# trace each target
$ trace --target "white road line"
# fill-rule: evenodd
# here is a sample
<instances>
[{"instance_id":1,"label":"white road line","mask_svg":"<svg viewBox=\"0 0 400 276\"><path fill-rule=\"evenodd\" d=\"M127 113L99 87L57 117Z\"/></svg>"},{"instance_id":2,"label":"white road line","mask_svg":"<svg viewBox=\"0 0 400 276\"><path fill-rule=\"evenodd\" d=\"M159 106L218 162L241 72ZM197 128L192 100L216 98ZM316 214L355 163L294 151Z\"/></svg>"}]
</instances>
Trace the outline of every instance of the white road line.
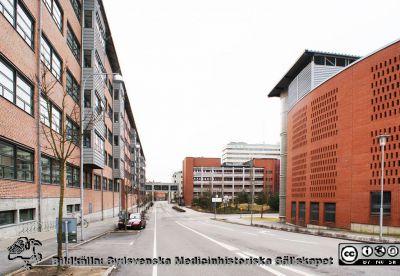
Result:
<instances>
[{"instance_id":1,"label":"white road line","mask_svg":"<svg viewBox=\"0 0 400 276\"><path fill-rule=\"evenodd\" d=\"M211 223L206 223L202 221L200 221L198 222L204 224L208 226L211 225L215 227L221 228L229 231L235 231L235 230L225 227L213 224L210 222Z\"/></svg>"},{"instance_id":2,"label":"white road line","mask_svg":"<svg viewBox=\"0 0 400 276\"><path fill-rule=\"evenodd\" d=\"M267 231L261 231L258 233L271 236L276 236L276 234L271 233Z\"/></svg>"},{"instance_id":3,"label":"white road line","mask_svg":"<svg viewBox=\"0 0 400 276\"><path fill-rule=\"evenodd\" d=\"M156 235L156 224L157 218L156 214L157 208L155 208L154 211L154 235L153 252L153 258L157 258L157 254ZM155 264L154 266L153 264L152 276L157 276L157 264Z\"/></svg>"},{"instance_id":4,"label":"white road line","mask_svg":"<svg viewBox=\"0 0 400 276\"><path fill-rule=\"evenodd\" d=\"M237 248L229 245L215 240L210 237L195 230L180 223L176 221L175 221L177 224L199 235L213 242L230 251L240 250Z\"/></svg>"},{"instance_id":5,"label":"white road line","mask_svg":"<svg viewBox=\"0 0 400 276\"><path fill-rule=\"evenodd\" d=\"M283 240L295 242L301 243L312 244L317 244L317 242L313 242L305 241L297 240L282 238L278 237L278 239Z\"/></svg>"},{"instance_id":6,"label":"white road line","mask_svg":"<svg viewBox=\"0 0 400 276\"><path fill-rule=\"evenodd\" d=\"M259 265L259 267L273 274L273 275L280 276L286 276L286 274L280 272L272 268L268 265ZM245 257L251 256L249 257L257 258L260 256L246 252L242 252L248 256Z\"/></svg>"}]
</instances>

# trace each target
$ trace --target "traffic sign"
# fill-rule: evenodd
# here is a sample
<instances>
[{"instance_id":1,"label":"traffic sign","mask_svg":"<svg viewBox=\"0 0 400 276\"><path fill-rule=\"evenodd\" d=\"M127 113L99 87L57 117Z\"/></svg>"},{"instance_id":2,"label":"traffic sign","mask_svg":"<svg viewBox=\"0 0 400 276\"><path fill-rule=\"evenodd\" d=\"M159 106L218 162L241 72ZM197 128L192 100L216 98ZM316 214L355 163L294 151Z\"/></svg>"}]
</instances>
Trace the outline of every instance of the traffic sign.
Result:
<instances>
[{"instance_id":1,"label":"traffic sign","mask_svg":"<svg viewBox=\"0 0 400 276\"><path fill-rule=\"evenodd\" d=\"M221 198L215 197L217 198L212 198L212 202L222 202L222 198Z\"/></svg>"}]
</instances>

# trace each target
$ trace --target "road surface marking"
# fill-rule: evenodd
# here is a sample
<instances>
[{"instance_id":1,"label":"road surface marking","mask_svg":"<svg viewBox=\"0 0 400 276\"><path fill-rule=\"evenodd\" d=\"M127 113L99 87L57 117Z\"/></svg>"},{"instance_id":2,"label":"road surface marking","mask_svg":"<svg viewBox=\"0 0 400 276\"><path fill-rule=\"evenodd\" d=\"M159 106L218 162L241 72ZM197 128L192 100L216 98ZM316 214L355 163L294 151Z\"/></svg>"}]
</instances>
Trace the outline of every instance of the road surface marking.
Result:
<instances>
[{"instance_id":1,"label":"road surface marking","mask_svg":"<svg viewBox=\"0 0 400 276\"><path fill-rule=\"evenodd\" d=\"M261 231L258 233L272 236L276 236L276 234L273 234L268 231Z\"/></svg>"},{"instance_id":2,"label":"road surface marking","mask_svg":"<svg viewBox=\"0 0 400 276\"><path fill-rule=\"evenodd\" d=\"M310 244L317 244L316 242L312 242L306 241L296 240L283 238L279 238L277 239L283 240L295 242Z\"/></svg>"},{"instance_id":3,"label":"road surface marking","mask_svg":"<svg viewBox=\"0 0 400 276\"><path fill-rule=\"evenodd\" d=\"M131 241L129 245L132 246L134 244L135 240L132 241L132 243Z\"/></svg>"},{"instance_id":4,"label":"road surface marking","mask_svg":"<svg viewBox=\"0 0 400 276\"><path fill-rule=\"evenodd\" d=\"M210 237L195 230L180 223L176 221L175 221L177 224L199 235L213 242L230 251L235 251L240 250L237 248L229 245L215 240Z\"/></svg>"},{"instance_id":5,"label":"road surface marking","mask_svg":"<svg viewBox=\"0 0 400 276\"><path fill-rule=\"evenodd\" d=\"M251 235L256 236L256 234L248 232L242 232L240 233Z\"/></svg>"},{"instance_id":6,"label":"road surface marking","mask_svg":"<svg viewBox=\"0 0 400 276\"><path fill-rule=\"evenodd\" d=\"M259 267L273 274L273 275L280 276L285 276L286 274L280 272L274 269L267 265L258 265L258 267ZM245 257L249 257L249 256L254 258L258 258L260 256L257 256L257 255L245 252L242 252L248 256Z\"/></svg>"},{"instance_id":7,"label":"road surface marking","mask_svg":"<svg viewBox=\"0 0 400 276\"><path fill-rule=\"evenodd\" d=\"M156 212L157 208L155 208L154 211L154 235L153 252L153 258L157 258L157 254L156 237L156 218L157 220ZM157 265L156 263L153 267L152 276L157 276Z\"/></svg>"},{"instance_id":8,"label":"road surface marking","mask_svg":"<svg viewBox=\"0 0 400 276\"><path fill-rule=\"evenodd\" d=\"M208 222L208 223L201 221L198 222L204 224L208 226L210 225L224 229L230 231L235 231L235 230L225 227L213 224L210 222Z\"/></svg>"}]
</instances>

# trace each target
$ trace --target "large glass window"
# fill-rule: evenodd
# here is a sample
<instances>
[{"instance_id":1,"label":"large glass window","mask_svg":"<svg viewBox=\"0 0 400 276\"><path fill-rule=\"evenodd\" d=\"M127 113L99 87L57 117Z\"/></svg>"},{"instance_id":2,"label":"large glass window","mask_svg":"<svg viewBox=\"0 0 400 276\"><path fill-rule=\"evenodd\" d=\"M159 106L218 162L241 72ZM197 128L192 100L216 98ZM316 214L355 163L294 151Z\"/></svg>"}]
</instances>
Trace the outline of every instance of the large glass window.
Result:
<instances>
[{"instance_id":1,"label":"large glass window","mask_svg":"<svg viewBox=\"0 0 400 276\"><path fill-rule=\"evenodd\" d=\"M79 168L76 167L71 165L67 164L67 186L72 187L78 188L80 187L79 180Z\"/></svg>"},{"instance_id":2,"label":"large glass window","mask_svg":"<svg viewBox=\"0 0 400 276\"><path fill-rule=\"evenodd\" d=\"M76 0L70 0L71 4L76 15L79 22L81 21L81 6L80 1Z\"/></svg>"},{"instance_id":3,"label":"large glass window","mask_svg":"<svg viewBox=\"0 0 400 276\"><path fill-rule=\"evenodd\" d=\"M61 133L61 111L53 105L52 106L52 129L57 132L60 133Z\"/></svg>"},{"instance_id":4,"label":"large glass window","mask_svg":"<svg viewBox=\"0 0 400 276\"><path fill-rule=\"evenodd\" d=\"M371 203L371 215L379 215L380 213L381 193L379 192L371 192L371 197L370 195ZM390 214L391 210L391 192L389 191L384 191L383 194L383 214L388 215Z\"/></svg>"},{"instance_id":5,"label":"large glass window","mask_svg":"<svg viewBox=\"0 0 400 276\"><path fill-rule=\"evenodd\" d=\"M94 190L101 190L101 176L97 175L95 175L95 177Z\"/></svg>"},{"instance_id":6,"label":"large glass window","mask_svg":"<svg viewBox=\"0 0 400 276\"><path fill-rule=\"evenodd\" d=\"M84 67L87 68L91 68L92 66L92 54L91 50L84 50Z\"/></svg>"},{"instance_id":7,"label":"large glass window","mask_svg":"<svg viewBox=\"0 0 400 276\"><path fill-rule=\"evenodd\" d=\"M92 16L93 14L91 10L85 10L84 13L84 27L87 28L92 28L93 26L93 16Z\"/></svg>"},{"instance_id":8,"label":"large glass window","mask_svg":"<svg viewBox=\"0 0 400 276\"><path fill-rule=\"evenodd\" d=\"M325 203L324 206L324 214L325 222L335 223L336 213L336 204L334 203Z\"/></svg>"},{"instance_id":9,"label":"large glass window","mask_svg":"<svg viewBox=\"0 0 400 276\"><path fill-rule=\"evenodd\" d=\"M96 131L95 133L95 138L94 136L95 142L94 140L95 144L94 146L96 148L94 149L100 152L104 152L104 141L101 137Z\"/></svg>"},{"instance_id":10,"label":"large glass window","mask_svg":"<svg viewBox=\"0 0 400 276\"><path fill-rule=\"evenodd\" d=\"M16 70L12 69L12 67L0 60L0 95L15 104L29 114L33 114L33 87L18 74Z\"/></svg>"},{"instance_id":11,"label":"large glass window","mask_svg":"<svg viewBox=\"0 0 400 276\"><path fill-rule=\"evenodd\" d=\"M29 181L33 181L34 168L33 165L33 154L30 152L25 151L18 148L17 147L16 162L16 166L17 178L18 180Z\"/></svg>"},{"instance_id":12,"label":"large glass window","mask_svg":"<svg viewBox=\"0 0 400 276\"><path fill-rule=\"evenodd\" d=\"M98 114L100 114L102 110L102 105L100 97L97 93L97 92L96 90L95 97L95 109Z\"/></svg>"},{"instance_id":13,"label":"large glass window","mask_svg":"<svg viewBox=\"0 0 400 276\"><path fill-rule=\"evenodd\" d=\"M296 220L296 202L292 202L291 205L291 218L293 221Z\"/></svg>"},{"instance_id":14,"label":"large glass window","mask_svg":"<svg viewBox=\"0 0 400 276\"><path fill-rule=\"evenodd\" d=\"M25 209L19 210L20 223L21 222L30 221L34 220L34 213L35 209L31 208L33 209Z\"/></svg>"},{"instance_id":15,"label":"large glass window","mask_svg":"<svg viewBox=\"0 0 400 276\"><path fill-rule=\"evenodd\" d=\"M31 16L27 13L24 7L22 7L20 3L18 3L17 8L17 12L16 27L17 31L27 43L30 47L33 47L33 20Z\"/></svg>"},{"instance_id":16,"label":"large glass window","mask_svg":"<svg viewBox=\"0 0 400 276\"><path fill-rule=\"evenodd\" d=\"M50 126L49 116L50 116L49 112L49 108L50 104L48 106L48 103L46 99L45 99L43 95L41 95L40 100L40 114L41 122L45 124L46 126Z\"/></svg>"},{"instance_id":17,"label":"large glass window","mask_svg":"<svg viewBox=\"0 0 400 276\"><path fill-rule=\"evenodd\" d=\"M108 189L109 191L113 191L113 181L114 180L110 179L107 181L109 182L108 185Z\"/></svg>"},{"instance_id":18,"label":"large glass window","mask_svg":"<svg viewBox=\"0 0 400 276\"><path fill-rule=\"evenodd\" d=\"M73 76L70 71L67 70L66 79L66 88L69 95L73 98L75 102L79 103L80 101L80 87L77 82Z\"/></svg>"},{"instance_id":19,"label":"large glass window","mask_svg":"<svg viewBox=\"0 0 400 276\"><path fill-rule=\"evenodd\" d=\"M55 51L47 40L42 36L41 41L41 59L42 61L45 65L59 81L61 81L62 69L62 62L59 56Z\"/></svg>"},{"instance_id":20,"label":"large glass window","mask_svg":"<svg viewBox=\"0 0 400 276\"><path fill-rule=\"evenodd\" d=\"M33 166L33 153L6 142L0 141L0 178L15 179L26 181L33 181L33 175L34 171Z\"/></svg>"},{"instance_id":21,"label":"large glass window","mask_svg":"<svg viewBox=\"0 0 400 276\"><path fill-rule=\"evenodd\" d=\"M299 202L299 220L304 220L305 218L305 202Z\"/></svg>"},{"instance_id":22,"label":"large glass window","mask_svg":"<svg viewBox=\"0 0 400 276\"><path fill-rule=\"evenodd\" d=\"M67 117L66 130L66 136L68 140L78 145L80 133L79 132L79 126L72 120L68 118Z\"/></svg>"},{"instance_id":23,"label":"large glass window","mask_svg":"<svg viewBox=\"0 0 400 276\"><path fill-rule=\"evenodd\" d=\"M0 142L0 178L5 178L12 179L14 178L15 164L14 152L14 148L13 146L8 144L1 141Z\"/></svg>"},{"instance_id":24,"label":"large glass window","mask_svg":"<svg viewBox=\"0 0 400 276\"><path fill-rule=\"evenodd\" d=\"M14 1L12 0L0 0L0 11L11 24L14 24L14 8L15 10Z\"/></svg>"},{"instance_id":25,"label":"large glass window","mask_svg":"<svg viewBox=\"0 0 400 276\"><path fill-rule=\"evenodd\" d=\"M107 189L108 179L104 177L103 178L103 188L102 186L103 190L103 191L107 191Z\"/></svg>"},{"instance_id":26,"label":"large glass window","mask_svg":"<svg viewBox=\"0 0 400 276\"><path fill-rule=\"evenodd\" d=\"M60 170L59 162L54 159L47 157L43 156L41 157L42 173L41 175L42 179L42 183L47 184L59 184L60 182L60 175L59 168Z\"/></svg>"},{"instance_id":27,"label":"large glass window","mask_svg":"<svg viewBox=\"0 0 400 276\"><path fill-rule=\"evenodd\" d=\"M60 30L62 30L63 24L63 13L60 4L55 0L44 0L44 1L49 12L52 16L56 24Z\"/></svg>"},{"instance_id":28,"label":"large glass window","mask_svg":"<svg viewBox=\"0 0 400 276\"><path fill-rule=\"evenodd\" d=\"M73 54L78 62L79 64L80 60L80 45L70 25L68 23L67 34L67 43Z\"/></svg>"},{"instance_id":29,"label":"large glass window","mask_svg":"<svg viewBox=\"0 0 400 276\"><path fill-rule=\"evenodd\" d=\"M310 221L314 222L318 222L319 220L319 203L312 202L310 205Z\"/></svg>"},{"instance_id":30,"label":"large glass window","mask_svg":"<svg viewBox=\"0 0 400 276\"><path fill-rule=\"evenodd\" d=\"M85 130L84 132L83 139L83 146L86 148L91 148L91 132L89 130Z\"/></svg>"},{"instance_id":31,"label":"large glass window","mask_svg":"<svg viewBox=\"0 0 400 276\"><path fill-rule=\"evenodd\" d=\"M13 210L9 211L0 211L0 226L11 224L14 224L15 222L15 211Z\"/></svg>"},{"instance_id":32,"label":"large glass window","mask_svg":"<svg viewBox=\"0 0 400 276\"><path fill-rule=\"evenodd\" d=\"M84 188L87 189L92 189L92 176L91 172L85 171L84 174Z\"/></svg>"}]
</instances>

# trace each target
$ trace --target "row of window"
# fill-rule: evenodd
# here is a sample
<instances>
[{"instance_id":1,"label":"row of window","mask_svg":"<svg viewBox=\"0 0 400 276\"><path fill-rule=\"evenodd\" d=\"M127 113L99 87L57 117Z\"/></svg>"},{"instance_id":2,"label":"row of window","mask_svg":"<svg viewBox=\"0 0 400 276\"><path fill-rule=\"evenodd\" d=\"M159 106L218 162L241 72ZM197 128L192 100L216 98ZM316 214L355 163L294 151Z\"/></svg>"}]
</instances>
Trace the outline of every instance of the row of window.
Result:
<instances>
[{"instance_id":1,"label":"row of window","mask_svg":"<svg viewBox=\"0 0 400 276\"><path fill-rule=\"evenodd\" d=\"M7 179L14 179L22 181L33 181L34 171L34 164L33 151L25 149L25 148L0 140L0 178Z\"/></svg>"},{"instance_id":2,"label":"row of window","mask_svg":"<svg viewBox=\"0 0 400 276\"><path fill-rule=\"evenodd\" d=\"M29 209L11 210L4 211L0 211L0 226L2 226L20 223L31 221L33 221L35 217L35 211L34 207ZM20 217L19 218L19 219L16 218Z\"/></svg>"}]
</instances>

